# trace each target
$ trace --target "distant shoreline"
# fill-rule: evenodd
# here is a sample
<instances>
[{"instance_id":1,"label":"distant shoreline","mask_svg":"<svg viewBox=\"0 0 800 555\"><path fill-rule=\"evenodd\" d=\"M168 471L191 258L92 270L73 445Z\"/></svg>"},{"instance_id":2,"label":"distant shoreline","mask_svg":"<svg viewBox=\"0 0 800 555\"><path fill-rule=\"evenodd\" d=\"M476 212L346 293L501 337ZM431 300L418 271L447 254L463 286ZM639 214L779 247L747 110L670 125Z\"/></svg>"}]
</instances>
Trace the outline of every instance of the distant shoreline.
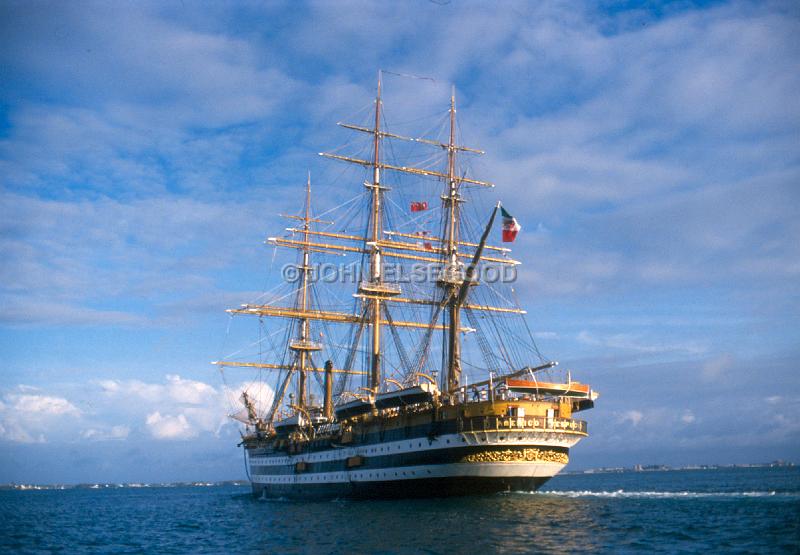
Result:
<instances>
[{"instance_id":1,"label":"distant shoreline","mask_svg":"<svg viewBox=\"0 0 800 555\"><path fill-rule=\"evenodd\" d=\"M136 482L116 483L45 484L19 483L0 484L0 491L19 490L19 491L36 490L111 489L165 488L188 487L250 486L250 482L244 478L239 480L140 483ZM617 473L644 472L739 469L752 468L793 468L797 466L794 462L780 460L767 463L691 465L682 466L654 465L635 465L631 467L603 467L591 469L567 471L562 471L559 475L571 475Z\"/></svg>"},{"instance_id":2,"label":"distant shoreline","mask_svg":"<svg viewBox=\"0 0 800 555\"><path fill-rule=\"evenodd\" d=\"M562 471L559 475L593 474L602 473L645 472L674 471L701 470L715 470L741 468L787 468L796 466L794 462L788 461L778 460L767 463L722 464L685 465L683 466L673 466L656 464L652 465L644 465L638 464L631 467L603 467L591 469L579 470L571 470Z\"/></svg>"},{"instance_id":3,"label":"distant shoreline","mask_svg":"<svg viewBox=\"0 0 800 555\"><path fill-rule=\"evenodd\" d=\"M245 486L251 485L247 479L242 480L206 481L174 482L148 483L129 482L123 483L90 483L68 484L19 484L15 483L5 484L0 484L0 491L15 490L61 490L84 489L129 489L152 488L200 487Z\"/></svg>"}]
</instances>

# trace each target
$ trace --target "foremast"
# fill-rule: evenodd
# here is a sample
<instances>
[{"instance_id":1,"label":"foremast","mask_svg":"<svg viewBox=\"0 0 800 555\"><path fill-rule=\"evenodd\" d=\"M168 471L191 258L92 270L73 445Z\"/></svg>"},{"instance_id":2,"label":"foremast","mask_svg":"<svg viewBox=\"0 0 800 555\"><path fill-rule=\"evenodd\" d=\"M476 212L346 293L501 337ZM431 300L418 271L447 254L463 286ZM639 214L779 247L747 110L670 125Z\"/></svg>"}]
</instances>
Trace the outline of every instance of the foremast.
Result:
<instances>
[{"instance_id":1,"label":"foremast","mask_svg":"<svg viewBox=\"0 0 800 555\"><path fill-rule=\"evenodd\" d=\"M322 367L317 367L313 364L312 353L322 350L322 345L311 338L311 320L337 320L338 313L328 313L315 309L311 303L310 293L312 272L311 251L325 251L315 247L309 237L315 232L312 228L312 223L331 223L311 217L311 178L309 173L306 186L303 216L281 215L302 222L300 227L289 227L287 231L301 234L303 241L294 241L271 237L267 242L280 246L288 246L301 251L300 263L296 266L298 273L297 287L294 291L295 302L293 307L282 307L271 305L244 305L240 308L226 310L232 314L244 314L292 319L298 324L296 336L289 341L288 348L292 355L289 364L261 362L218 361L211 363L221 367L247 367L265 370L288 371L276 390L270 409L263 419L257 413L253 401L246 392L242 394L242 401L246 407L250 424L259 432L273 431L276 418L294 377L297 381L294 390L296 395L289 393L289 408L294 412L307 417L312 409L309 397L308 377L311 372L325 373L325 399L324 416L331 420L332 409L330 396L333 374L363 374L363 372L334 369L330 360Z\"/></svg>"},{"instance_id":2,"label":"foremast","mask_svg":"<svg viewBox=\"0 0 800 555\"><path fill-rule=\"evenodd\" d=\"M299 339L290 343L290 349L297 354L297 370L298 374L297 405L300 410L305 410L308 404L307 389L307 370L310 360L310 352L322 350L321 344L310 341L309 317L300 317L299 322ZM307 313L309 306L308 298L309 294L309 280L312 270L310 258L309 236L311 220L311 180L309 172L306 189L305 208L302 228L304 243L302 250L302 264L299 268L300 272L300 279L298 293L300 300L300 308L303 314Z\"/></svg>"}]
</instances>

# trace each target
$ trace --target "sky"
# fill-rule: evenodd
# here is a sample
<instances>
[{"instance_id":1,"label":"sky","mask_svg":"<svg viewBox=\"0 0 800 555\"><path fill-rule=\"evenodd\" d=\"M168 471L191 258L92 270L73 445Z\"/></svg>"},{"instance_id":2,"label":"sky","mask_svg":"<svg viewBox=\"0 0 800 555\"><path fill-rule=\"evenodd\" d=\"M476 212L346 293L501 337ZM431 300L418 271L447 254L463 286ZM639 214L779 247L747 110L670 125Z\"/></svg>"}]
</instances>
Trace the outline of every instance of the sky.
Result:
<instances>
[{"instance_id":1,"label":"sky","mask_svg":"<svg viewBox=\"0 0 800 555\"><path fill-rule=\"evenodd\" d=\"M282 230L277 212L298 212L298 193L310 169L314 177L318 213L355 193L330 186L340 166L316 156L347 141L334 124L372 105L378 69L434 78L423 80L384 75L385 107L396 120L446 111L451 84L457 89L460 130L467 143L486 150L474 173L497 184L494 190L523 226L512 256L523 261L516 288L542 352L602 393L595 409L585 414L591 435L573 450L570 469L641 464L743 463L800 458L800 9L796 2L482 2L409 0L402 2L0 2L0 406L0 482L126 482L243 479L238 425L227 417L241 377L222 378L210 362L226 355L227 309L249 301L274 285L265 238Z\"/></svg>"}]
</instances>

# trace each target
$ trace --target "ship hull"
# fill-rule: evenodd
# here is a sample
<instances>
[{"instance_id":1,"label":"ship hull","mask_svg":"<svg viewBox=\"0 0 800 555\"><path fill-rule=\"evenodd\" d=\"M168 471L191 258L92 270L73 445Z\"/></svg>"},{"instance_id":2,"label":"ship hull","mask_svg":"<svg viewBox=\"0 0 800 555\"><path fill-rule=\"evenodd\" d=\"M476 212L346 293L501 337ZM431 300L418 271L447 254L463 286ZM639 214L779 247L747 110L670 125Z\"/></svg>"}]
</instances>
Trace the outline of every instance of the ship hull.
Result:
<instances>
[{"instance_id":1,"label":"ship hull","mask_svg":"<svg viewBox=\"0 0 800 555\"><path fill-rule=\"evenodd\" d=\"M413 480L391 480L366 483L301 484L271 485L252 483L252 491L255 496L261 498L279 498L305 500L319 500L340 498L361 499L392 499L452 497L489 494L520 491L531 492L540 488L551 477L502 477L498 478L486 477L460 477L425 478Z\"/></svg>"},{"instance_id":2,"label":"ship hull","mask_svg":"<svg viewBox=\"0 0 800 555\"><path fill-rule=\"evenodd\" d=\"M569 450L580 438L566 434L519 432L510 437L507 432L473 434L448 434L434 438L418 438L356 446L336 446L295 454L253 449L248 450L248 466L253 493L259 497L297 499L353 498L398 498L462 496L514 491L535 491L561 470L567 463Z\"/></svg>"}]
</instances>

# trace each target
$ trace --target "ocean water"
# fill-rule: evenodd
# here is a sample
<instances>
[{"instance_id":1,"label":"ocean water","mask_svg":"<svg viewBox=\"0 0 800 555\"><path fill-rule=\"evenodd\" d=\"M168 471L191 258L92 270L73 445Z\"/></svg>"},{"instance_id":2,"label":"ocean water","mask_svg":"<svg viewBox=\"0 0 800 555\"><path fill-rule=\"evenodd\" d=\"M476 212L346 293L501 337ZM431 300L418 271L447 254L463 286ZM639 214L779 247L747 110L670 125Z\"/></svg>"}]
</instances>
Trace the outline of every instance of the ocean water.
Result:
<instances>
[{"instance_id":1,"label":"ocean water","mask_svg":"<svg viewBox=\"0 0 800 555\"><path fill-rule=\"evenodd\" d=\"M302 502L254 499L246 486L173 487L0 491L0 553L430 553L434 554L567 552L690 553L697 552L800 553L800 468L749 468L739 469L602 474L561 475L550 481L541 492L502 494L467 498L394 501L352 501Z\"/></svg>"}]
</instances>

